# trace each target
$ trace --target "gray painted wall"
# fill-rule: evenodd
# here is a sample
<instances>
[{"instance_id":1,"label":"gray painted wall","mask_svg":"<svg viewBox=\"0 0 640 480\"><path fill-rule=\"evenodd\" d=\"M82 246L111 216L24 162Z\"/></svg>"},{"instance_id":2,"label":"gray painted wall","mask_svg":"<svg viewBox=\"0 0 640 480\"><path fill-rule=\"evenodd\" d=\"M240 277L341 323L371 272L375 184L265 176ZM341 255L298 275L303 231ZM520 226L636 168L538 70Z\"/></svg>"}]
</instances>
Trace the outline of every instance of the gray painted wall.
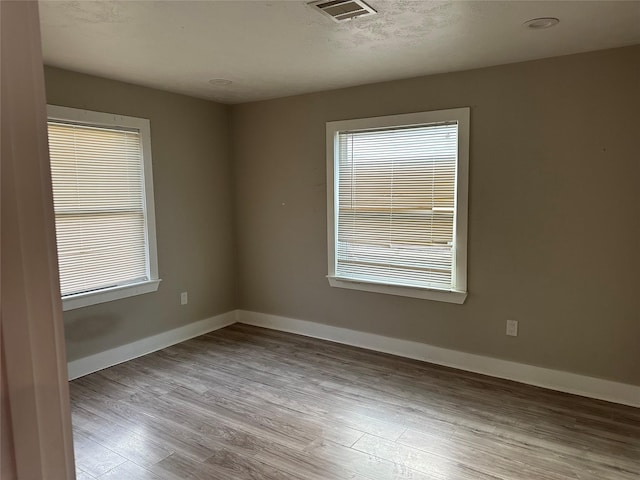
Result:
<instances>
[{"instance_id":1,"label":"gray painted wall","mask_svg":"<svg viewBox=\"0 0 640 480\"><path fill-rule=\"evenodd\" d=\"M45 69L49 103L143 117L151 119L160 275L164 279L158 292L65 313L68 358L72 360L236 308L286 316L437 345L458 350L640 385L640 297L639 293L640 254L640 46L351 88L227 107L215 103L55 69ZM470 173L469 296L464 306L333 288L327 283L325 121L458 107L472 107ZM506 318L520 320L520 335L515 338L504 336ZM189 306L179 307L179 292L189 290Z\"/></svg>"},{"instance_id":2,"label":"gray painted wall","mask_svg":"<svg viewBox=\"0 0 640 480\"><path fill-rule=\"evenodd\" d=\"M239 262L240 308L370 332L494 357L640 385L640 302L638 274L640 265L640 46L372 85L240 105L231 108ZM333 288L327 283L325 129L326 121L460 107L471 106L469 261L469 296L464 306ZM519 337L505 337L505 320L514 318L520 322Z\"/></svg>"},{"instance_id":3,"label":"gray painted wall","mask_svg":"<svg viewBox=\"0 0 640 480\"><path fill-rule=\"evenodd\" d=\"M146 118L150 119L151 131L159 271L162 281L157 292L65 312L66 343L68 360L73 360L231 310L236 309L235 242L234 238L228 115L229 107L203 100L47 67L45 71L48 103L58 105ZM189 305L180 306L180 294L183 290L189 293Z\"/></svg>"}]
</instances>

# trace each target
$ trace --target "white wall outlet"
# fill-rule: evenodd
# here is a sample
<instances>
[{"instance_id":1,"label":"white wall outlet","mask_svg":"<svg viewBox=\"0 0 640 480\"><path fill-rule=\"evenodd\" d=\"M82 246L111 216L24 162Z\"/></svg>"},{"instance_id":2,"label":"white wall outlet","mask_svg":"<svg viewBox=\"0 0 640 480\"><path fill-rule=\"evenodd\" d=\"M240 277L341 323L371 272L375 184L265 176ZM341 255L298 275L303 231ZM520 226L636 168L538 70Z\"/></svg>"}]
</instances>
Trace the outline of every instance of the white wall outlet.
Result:
<instances>
[{"instance_id":1,"label":"white wall outlet","mask_svg":"<svg viewBox=\"0 0 640 480\"><path fill-rule=\"evenodd\" d=\"M182 305L186 305L188 302L188 292L182 292L180 296L180 304Z\"/></svg>"},{"instance_id":2,"label":"white wall outlet","mask_svg":"<svg viewBox=\"0 0 640 480\"><path fill-rule=\"evenodd\" d=\"M506 325L506 335L511 336L517 336L518 334L518 321L514 320L507 320Z\"/></svg>"}]
</instances>

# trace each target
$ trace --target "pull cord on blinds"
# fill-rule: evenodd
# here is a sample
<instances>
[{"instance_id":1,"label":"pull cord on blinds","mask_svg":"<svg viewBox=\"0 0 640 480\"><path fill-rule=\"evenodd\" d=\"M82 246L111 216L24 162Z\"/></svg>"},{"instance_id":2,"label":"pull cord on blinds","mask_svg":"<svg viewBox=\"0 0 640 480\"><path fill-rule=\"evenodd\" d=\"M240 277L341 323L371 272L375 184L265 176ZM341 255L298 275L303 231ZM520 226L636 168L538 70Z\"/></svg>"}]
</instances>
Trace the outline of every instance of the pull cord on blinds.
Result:
<instances>
[{"instance_id":1,"label":"pull cord on blinds","mask_svg":"<svg viewBox=\"0 0 640 480\"><path fill-rule=\"evenodd\" d=\"M455 288L454 277L456 172L458 144L458 126L456 121L443 124L365 131L347 131L338 133L338 207L336 257L336 276L357 280L447 290Z\"/></svg>"},{"instance_id":2,"label":"pull cord on blinds","mask_svg":"<svg viewBox=\"0 0 640 480\"><path fill-rule=\"evenodd\" d=\"M142 148L139 132L49 121L48 127L61 288L63 296L143 281L149 278L145 220L144 179Z\"/></svg>"}]
</instances>

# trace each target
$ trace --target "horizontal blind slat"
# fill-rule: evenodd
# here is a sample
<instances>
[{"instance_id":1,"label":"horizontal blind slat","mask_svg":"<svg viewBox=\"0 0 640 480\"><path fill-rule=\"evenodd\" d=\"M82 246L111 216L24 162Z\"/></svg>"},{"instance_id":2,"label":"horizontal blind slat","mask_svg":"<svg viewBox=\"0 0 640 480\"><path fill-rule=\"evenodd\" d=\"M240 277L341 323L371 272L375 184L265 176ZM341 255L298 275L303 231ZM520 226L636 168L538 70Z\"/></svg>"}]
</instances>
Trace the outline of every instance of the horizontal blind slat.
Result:
<instances>
[{"instance_id":1,"label":"horizontal blind slat","mask_svg":"<svg viewBox=\"0 0 640 480\"><path fill-rule=\"evenodd\" d=\"M399 283L404 285L446 289L451 288L454 245L455 196L458 140L456 123L381 130L339 132L338 137L338 158L336 275L359 280Z\"/></svg>"},{"instance_id":2,"label":"horizontal blind slat","mask_svg":"<svg viewBox=\"0 0 640 480\"><path fill-rule=\"evenodd\" d=\"M62 294L65 295L125 284L148 279L148 267L144 205L144 176L140 132L50 121L48 128L57 240Z\"/></svg>"}]
</instances>

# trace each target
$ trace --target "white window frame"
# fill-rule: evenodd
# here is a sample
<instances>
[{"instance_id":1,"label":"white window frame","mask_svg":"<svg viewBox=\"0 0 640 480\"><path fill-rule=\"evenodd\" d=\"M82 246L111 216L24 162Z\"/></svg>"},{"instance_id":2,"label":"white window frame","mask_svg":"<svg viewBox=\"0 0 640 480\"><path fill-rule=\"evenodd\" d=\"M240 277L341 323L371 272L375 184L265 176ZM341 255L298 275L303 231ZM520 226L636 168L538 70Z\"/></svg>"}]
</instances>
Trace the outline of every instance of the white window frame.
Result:
<instances>
[{"instance_id":1,"label":"white window frame","mask_svg":"<svg viewBox=\"0 0 640 480\"><path fill-rule=\"evenodd\" d=\"M148 259L147 272L148 280L125 285L105 288L94 291L62 296L63 311L66 311L152 292L157 291L160 281L158 270L157 249L153 184L150 123L148 119L92 111L52 105L47 105L48 119L98 127L135 129L139 131L142 144L143 162L145 228L146 240L146 254Z\"/></svg>"},{"instance_id":2,"label":"white window frame","mask_svg":"<svg viewBox=\"0 0 640 480\"><path fill-rule=\"evenodd\" d=\"M326 128L327 176L327 193L328 277L330 285L335 287L461 304L465 302L467 295L467 243L468 221L468 189L470 109L466 107L453 109L357 119L327 122ZM452 272L455 277L455 289L444 290L358 280L336 276L336 259L338 191L337 163L339 159L338 144L338 135L340 131L377 129L424 125L454 121L458 123L458 152L456 178L454 235L455 250Z\"/></svg>"}]
</instances>

